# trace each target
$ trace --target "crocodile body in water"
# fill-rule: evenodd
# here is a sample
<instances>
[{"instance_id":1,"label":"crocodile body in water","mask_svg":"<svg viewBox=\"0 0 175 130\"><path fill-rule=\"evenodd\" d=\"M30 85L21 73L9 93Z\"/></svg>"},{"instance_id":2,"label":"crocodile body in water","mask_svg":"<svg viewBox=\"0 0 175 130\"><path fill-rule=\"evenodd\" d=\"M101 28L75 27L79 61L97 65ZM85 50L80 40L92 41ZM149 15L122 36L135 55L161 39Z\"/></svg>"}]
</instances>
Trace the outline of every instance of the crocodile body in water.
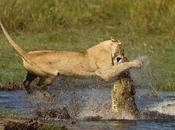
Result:
<instances>
[{"instance_id":1,"label":"crocodile body in water","mask_svg":"<svg viewBox=\"0 0 175 130\"><path fill-rule=\"evenodd\" d=\"M129 71L122 73L119 77L117 81L114 83L112 91L112 111L113 113L121 116L122 117L138 118L139 114L139 112L135 102L135 96L134 98L135 92L135 87L132 79L131 78Z\"/></svg>"}]
</instances>

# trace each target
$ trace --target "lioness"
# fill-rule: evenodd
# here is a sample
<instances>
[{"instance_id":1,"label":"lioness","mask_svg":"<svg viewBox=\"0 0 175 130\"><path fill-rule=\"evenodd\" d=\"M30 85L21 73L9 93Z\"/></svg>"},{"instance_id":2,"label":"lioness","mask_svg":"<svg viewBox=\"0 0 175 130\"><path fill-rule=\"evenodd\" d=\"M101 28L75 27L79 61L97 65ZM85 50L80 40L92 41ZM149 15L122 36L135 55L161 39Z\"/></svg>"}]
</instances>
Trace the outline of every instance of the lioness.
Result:
<instances>
[{"instance_id":1,"label":"lioness","mask_svg":"<svg viewBox=\"0 0 175 130\"><path fill-rule=\"evenodd\" d=\"M114 77L118 75L122 72L131 68L134 68L141 67L142 63L138 60L136 60L129 62L122 63L122 62L124 58L124 52L121 46L121 45L120 41L113 39L105 41L102 42L97 45L90 48L82 52L60 51L43 50L39 51L32 51L27 53L14 42L5 29L1 22L0 21L0 25L2 29L4 34L9 42L19 54L22 58L24 67L27 71L27 75L25 80L24 80L23 84L27 92L28 93L32 93L32 90L30 86L31 82L38 77L40 78L38 83L37 86L41 88L44 92L45 96L49 96L50 94L49 93L45 91L48 85L49 85L53 82L56 77L60 75L71 76L77 76L82 77L97 76L107 81Z\"/></svg>"}]
</instances>

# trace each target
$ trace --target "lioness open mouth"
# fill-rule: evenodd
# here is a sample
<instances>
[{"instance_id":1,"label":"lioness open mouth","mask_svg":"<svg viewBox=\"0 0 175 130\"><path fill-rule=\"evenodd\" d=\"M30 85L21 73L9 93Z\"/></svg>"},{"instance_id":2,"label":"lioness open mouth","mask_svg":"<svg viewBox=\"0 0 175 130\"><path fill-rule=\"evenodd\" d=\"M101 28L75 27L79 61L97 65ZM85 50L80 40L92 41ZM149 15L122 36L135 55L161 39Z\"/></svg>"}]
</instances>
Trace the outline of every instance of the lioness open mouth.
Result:
<instances>
[{"instance_id":1,"label":"lioness open mouth","mask_svg":"<svg viewBox=\"0 0 175 130\"><path fill-rule=\"evenodd\" d=\"M122 59L121 57L117 57L116 61L117 59L117 63L121 63Z\"/></svg>"},{"instance_id":2,"label":"lioness open mouth","mask_svg":"<svg viewBox=\"0 0 175 130\"><path fill-rule=\"evenodd\" d=\"M112 58L112 65L114 65L117 64L115 65L122 63L123 63L123 57L119 56Z\"/></svg>"}]
</instances>

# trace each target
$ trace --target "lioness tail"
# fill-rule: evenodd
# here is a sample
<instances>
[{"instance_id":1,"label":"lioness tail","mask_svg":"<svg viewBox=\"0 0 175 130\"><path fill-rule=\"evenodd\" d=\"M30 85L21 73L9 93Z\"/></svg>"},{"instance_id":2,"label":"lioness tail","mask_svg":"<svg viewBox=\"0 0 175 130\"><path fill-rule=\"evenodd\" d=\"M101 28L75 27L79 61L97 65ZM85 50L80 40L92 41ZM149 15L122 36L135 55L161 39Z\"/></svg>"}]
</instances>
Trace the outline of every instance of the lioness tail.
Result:
<instances>
[{"instance_id":1,"label":"lioness tail","mask_svg":"<svg viewBox=\"0 0 175 130\"><path fill-rule=\"evenodd\" d=\"M7 32L2 23L1 22L0 20L0 25L4 34L8 41L20 55L24 58L26 57L26 52L14 42L10 36Z\"/></svg>"},{"instance_id":2,"label":"lioness tail","mask_svg":"<svg viewBox=\"0 0 175 130\"><path fill-rule=\"evenodd\" d=\"M28 60L27 54L24 50L15 43L7 32L2 23L1 22L0 20L0 25L4 34L8 41L14 48L19 54L23 59L24 60L29 64L31 68L34 68L41 72L43 72L51 76L53 76L53 74L49 72L48 72L40 67L40 66L33 62L29 59Z\"/></svg>"}]
</instances>

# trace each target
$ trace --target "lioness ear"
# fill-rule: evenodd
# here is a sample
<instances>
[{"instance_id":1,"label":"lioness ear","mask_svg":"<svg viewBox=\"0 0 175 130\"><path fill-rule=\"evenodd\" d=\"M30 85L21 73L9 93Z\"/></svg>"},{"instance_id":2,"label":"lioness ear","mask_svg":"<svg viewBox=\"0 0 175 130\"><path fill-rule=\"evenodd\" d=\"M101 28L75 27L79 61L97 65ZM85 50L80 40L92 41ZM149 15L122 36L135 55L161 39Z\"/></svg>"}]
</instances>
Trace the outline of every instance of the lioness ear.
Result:
<instances>
[{"instance_id":1,"label":"lioness ear","mask_svg":"<svg viewBox=\"0 0 175 130\"><path fill-rule=\"evenodd\" d=\"M117 42L117 38L116 40L115 38L111 36L111 41L113 42Z\"/></svg>"},{"instance_id":2,"label":"lioness ear","mask_svg":"<svg viewBox=\"0 0 175 130\"><path fill-rule=\"evenodd\" d=\"M116 43L121 44L121 42L115 38L111 36L111 41L114 42L118 42Z\"/></svg>"}]
</instances>

